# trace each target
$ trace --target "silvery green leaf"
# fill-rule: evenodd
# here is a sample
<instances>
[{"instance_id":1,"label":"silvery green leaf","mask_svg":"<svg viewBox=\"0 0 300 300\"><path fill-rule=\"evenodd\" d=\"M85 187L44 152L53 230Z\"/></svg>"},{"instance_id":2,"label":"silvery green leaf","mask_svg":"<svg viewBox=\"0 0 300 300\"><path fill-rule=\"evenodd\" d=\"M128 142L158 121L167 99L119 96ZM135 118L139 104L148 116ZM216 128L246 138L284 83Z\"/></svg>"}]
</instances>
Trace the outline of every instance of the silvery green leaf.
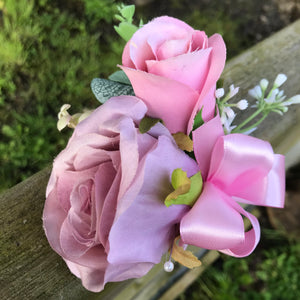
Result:
<instances>
[{"instance_id":1,"label":"silvery green leaf","mask_svg":"<svg viewBox=\"0 0 300 300\"><path fill-rule=\"evenodd\" d=\"M105 79L99 78L94 78L91 83L91 88L98 101L102 103L106 102L109 98L116 96L125 95L134 95L134 92L131 86Z\"/></svg>"},{"instance_id":2,"label":"silvery green leaf","mask_svg":"<svg viewBox=\"0 0 300 300\"><path fill-rule=\"evenodd\" d=\"M127 76L123 70L118 70L120 71L117 71L112 74L108 77L110 80L118 82L123 84L130 85L131 85L131 83Z\"/></svg>"}]
</instances>

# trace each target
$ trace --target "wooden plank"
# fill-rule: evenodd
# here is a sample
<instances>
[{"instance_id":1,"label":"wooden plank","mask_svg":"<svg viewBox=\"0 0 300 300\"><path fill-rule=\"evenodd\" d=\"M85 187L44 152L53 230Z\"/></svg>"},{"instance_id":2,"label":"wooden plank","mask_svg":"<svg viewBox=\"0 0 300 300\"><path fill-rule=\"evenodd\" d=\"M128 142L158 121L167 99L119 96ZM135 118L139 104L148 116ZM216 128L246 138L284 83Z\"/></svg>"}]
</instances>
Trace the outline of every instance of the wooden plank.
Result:
<instances>
[{"instance_id":1,"label":"wooden plank","mask_svg":"<svg viewBox=\"0 0 300 300\"><path fill-rule=\"evenodd\" d=\"M278 73L285 73L288 77L288 81L281 87L287 96L292 96L300 93L300 19L298 21L251 48L235 58L228 62L222 76L225 79L223 83L227 86L232 83L240 87L239 98L251 99L247 94L248 89L252 88L259 83L260 79L266 78L270 81L274 80ZM281 140L285 137L288 132L300 124L300 105L290 106L289 111L282 117L277 114L273 113L269 116L253 135L271 142L276 147L281 144ZM239 118L246 118L246 113ZM290 148L288 144L286 148ZM254 104L254 99L251 104Z\"/></svg>"},{"instance_id":2,"label":"wooden plank","mask_svg":"<svg viewBox=\"0 0 300 300\"><path fill-rule=\"evenodd\" d=\"M122 298L121 293L128 295L127 299L151 299L155 299L155 293L163 286L159 284L167 284L169 276L174 276L179 273L170 274L163 272L159 265L151 270L147 276L141 279L131 280L125 282L108 284L103 292L97 294L86 291L81 285L79 280L71 274L61 258L50 248L43 232L41 219L45 196L45 189L50 172L50 167L0 195L0 287L0 299L113 299L117 297ZM288 75L288 81L284 86L287 95L300 94L299 78L300 60L300 20L232 60L227 65L223 75L227 86L232 82L237 86L242 87L240 97L245 98L248 89L252 87L262 78L274 79L278 72L282 72ZM284 153L292 153L300 138L297 129L300 124L300 105L291 108L283 118L275 114L254 134L259 137L271 141L274 147ZM132 291L129 287L136 286Z\"/></svg>"}]
</instances>

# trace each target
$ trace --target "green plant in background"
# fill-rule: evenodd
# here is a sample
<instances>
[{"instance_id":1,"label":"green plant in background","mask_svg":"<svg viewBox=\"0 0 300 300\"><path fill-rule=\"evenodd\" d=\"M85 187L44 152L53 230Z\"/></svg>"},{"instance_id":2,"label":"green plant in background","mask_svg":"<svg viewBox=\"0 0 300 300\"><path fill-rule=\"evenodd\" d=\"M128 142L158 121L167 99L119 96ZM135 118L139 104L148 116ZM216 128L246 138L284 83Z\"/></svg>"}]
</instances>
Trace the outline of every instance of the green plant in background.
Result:
<instances>
[{"instance_id":1,"label":"green plant in background","mask_svg":"<svg viewBox=\"0 0 300 300\"><path fill-rule=\"evenodd\" d=\"M222 267L212 266L205 271L194 284L190 287L186 293L181 295L178 300L195 300L193 299L210 300L282 300L280 299L291 300L298 299L300 295L300 275L299 271L300 265L300 242L289 241L280 236L275 230L266 230L263 233L264 250L257 251L247 258L239 259L231 257L222 256Z\"/></svg>"},{"instance_id":2,"label":"green plant in background","mask_svg":"<svg viewBox=\"0 0 300 300\"><path fill-rule=\"evenodd\" d=\"M63 103L70 103L75 111L79 111L84 107L95 106L95 100L90 88L91 79L98 76L106 77L117 69L116 65L120 63L123 44L113 30L113 17L117 10L117 5L114 1L102 0L97 1L77 0L69 0L64 2L44 0L7 0L0 3L0 117L1 122L0 127L0 175L1 179L0 190L11 186L43 168L46 164L51 162L57 153L64 147L70 132L58 133L56 128L57 112Z\"/></svg>"},{"instance_id":3,"label":"green plant in background","mask_svg":"<svg viewBox=\"0 0 300 300\"><path fill-rule=\"evenodd\" d=\"M5 95L12 96L16 89L16 86L13 80L15 72L25 64L27 57L27 50L30 45L25 43L25 39L28 41L39 34L39 30L38 26L34 24L31 18L33 7L33 1L22 1L18 2L10 0L6 0L4 4L1 0L0 5L3 15L2 20L2 24L0 32L0 68L1 72L0 83L0 104L4 106L4 101Z\"/></svg>"}]
</instances>

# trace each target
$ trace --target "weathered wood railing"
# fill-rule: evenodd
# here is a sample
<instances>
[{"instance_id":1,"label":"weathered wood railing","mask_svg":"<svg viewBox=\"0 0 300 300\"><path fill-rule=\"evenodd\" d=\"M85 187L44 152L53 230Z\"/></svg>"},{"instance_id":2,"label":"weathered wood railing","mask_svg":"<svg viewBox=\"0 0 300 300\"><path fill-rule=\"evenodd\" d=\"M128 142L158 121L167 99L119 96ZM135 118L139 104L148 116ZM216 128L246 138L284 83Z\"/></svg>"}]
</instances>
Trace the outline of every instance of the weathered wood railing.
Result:
<instances>
[{"instance_id":1,"label":"weathered wood railing","mask_svg":"<svg viewBox=\"0 0 300 300\"><path fill-rule=\"evenodd\" d=\"M83 289L79 281L70 273L62 259L50 248L43 231L41 218L45 196L45 189L50 172L50 168L46 168L30 178L3 193L0 197L0 299L144 299L173 299L189 285L219 254L215 251L199 251L203 261L203 267L191 271L179 266L170 274L163 271L162 265L158 265L149 272L147 276L140 279L108 284L102 293L91 293ZM228 62L223 75L226 87L232 83L241 87L240 97L247 97L247 90L257 84L260 79L264 77L272 81L278 73L285 73L288 77L288 81L284 87L287 95L291 96L300 93L300 20ZM300 157L300 105L292 107L283 117L274 114L253 134L271 142L276 152L287 154L287 164L291 165Z\"/></svg>"}]
</instances>

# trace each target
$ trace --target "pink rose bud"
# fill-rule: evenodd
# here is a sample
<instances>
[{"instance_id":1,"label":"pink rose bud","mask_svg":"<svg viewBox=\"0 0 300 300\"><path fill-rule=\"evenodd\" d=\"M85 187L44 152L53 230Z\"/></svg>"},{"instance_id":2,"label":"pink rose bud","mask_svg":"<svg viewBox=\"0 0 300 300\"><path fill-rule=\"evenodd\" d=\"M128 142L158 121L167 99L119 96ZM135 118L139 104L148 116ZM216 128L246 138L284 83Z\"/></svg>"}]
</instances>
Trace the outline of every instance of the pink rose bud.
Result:
<instances>
[{"instance_id":1,"label":"pink rose bud","mask_svg":"<svg viewBox=\"0 0 300 300\"><path fill-rule=\"evenodd\" d=\"M215 106L215 95L216 83L224 67L226 58L226 47L221 36L216 34L208 38L203 31L195 30L185 23L177 19L165 16L157 18L145 25L134 34L125 47L122 59L123 64L122 68L131 81L135 94L145 102L148 108L148 114L153 117L161 118L172 133L181 132L189 133L192 128L194 118L197 112L203 107L202 115L205 121L213 117Z\"/></svg>"}]
</instances>

